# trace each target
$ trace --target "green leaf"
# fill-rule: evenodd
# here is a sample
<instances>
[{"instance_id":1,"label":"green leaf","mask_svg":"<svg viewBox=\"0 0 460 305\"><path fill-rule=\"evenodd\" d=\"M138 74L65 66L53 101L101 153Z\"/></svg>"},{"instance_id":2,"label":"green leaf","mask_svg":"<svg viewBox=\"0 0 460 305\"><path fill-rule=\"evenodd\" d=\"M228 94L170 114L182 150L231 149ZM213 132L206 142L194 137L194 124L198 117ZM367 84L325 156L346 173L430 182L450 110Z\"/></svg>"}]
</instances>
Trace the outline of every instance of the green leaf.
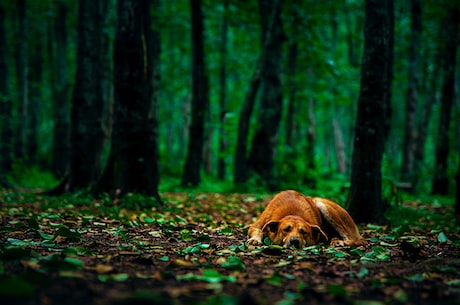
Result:
<instances>
[{"instance_id":1,"label":"green leaf","mask_svg":"<svg viewBox=\"0 0 460 305\"><path fill-rule=\"evenodd\" d=\"M231 270L241 270L245 269L245 265L238 257L234 256L230 256L227 261L222 263L221 266L226 269Z\"/></svg>"},{"instance_id":2,"label":"green leaf","mask_svg":"<svg viewBox=\"0 0 460 305\"><path fill-rule=\"evenodd\" d=\"M441 232L439 233L437 238L440 243L445 243L449 241L449 240L445 234L444 232Z\"/></svg>"},{"instance_id":3,"label":"green leaf","mask_svg":"<svg viewBox=\"0 0 460 305\"><path fill-rule=\"evenodd\" d=\"M366 267L362 266L360 270L356 275L358 278L362 278L368 275L369 273L368 269Z\"/></svg>"},{"instance_id":4,"label":"green leaf","mask_svg":"<svg viewBox=\"0 0 460 305\"><path fill-rule=\"evenodd\" d=\"M270 276L265 278L265 280L267 283L268 284L279 287L281 287L283 284L282 280L283 278L279 273L275 272Z\"/></svg>"},{"instance_id":5,"label":"green leaf","mask_svg":"<svg viewBox=\"0 0 460 305\"><path fill-rule=\"evenodd\" d=\"M73 258L71 258L67 257L63 258L58 255L53 255L44 259L41 263L42 266L45 270L50 271L77 270L82 268L84 264L83 261Z\"/></svg>"},{"instance_id":6,"label":"green leaf","mask_svg":"<svg viewBox=\"0 0 460 305\"><path fill-rule=\"evenodd\" d=\"M189 230L185 229L183 230L181 230L180 235L181 240L186 241L192 241L195 239L191 236L191 232Z\"/></svg>"},{"instance_id":7,"label":"green leaf","mask_svg":"<svg viewBox=\"0 0 460 305\"><path fill-rule=\"evenodd\" d=\"M349 256L349 254L335 249L336 248L328 248L327 251L328 253L332 254L337 258L344 258L348 256Z\"/></svg>"},{"instance_id":8,"label":"green leaf","mask_svg":"<svg viewBox=\"0 0 460 305\"><path fill-rule=\"evenodd\" d=\"M423 281L424 277L424 274L416 274L411 276L410 275L409 280L415 282L419 282Z\"/></svg>"},{"instance_id":9,"label":"green leaf","mask_svg":"<svg viewBox=\"0 0 460 305\"><path fill-rule=\"evenodd\" d=\"M65 237L72 240L80 240L81 238L81 234L77 231L67 228L69 227L61 226L56 232L53 238L54 239L55 239L59 236Z\"/></svg>"},{"instance_id":10,"label":"green leaf","mask_svg":"<svg viewBox=\"0 0 460 305\"><path fill-rule=\"evenodd\" d=\"M126 273L121 273L119 274L112 274L106 275L108 274L102 274L98 276L98 279L102 282L122 282L126 281L129 277L130 276Z\"/></svg>"},{"instance_id":11,"label":"green leaf","mask_svg":"<svg viewBox=\"0 0 460 305\"><path fill-rule=\"evenodd\" d=\"M37 244L36 242L32 241L28 241L11 238L8 238L7 240L9 244L13 245L14 246L22 247L33 246Z\"/></svg>"},{"instance_id":12,"label":"green leaf","mask_svg":"<svg viewBox=\"0 0 460 305\"><path fill-rule=\"evenodd\" d=\"M236 278L232 276L225 276L221 274L215 270L211 269L204 269L202 275L197 275L190 273L184 275L180 275L176 276L176 279L181 280L195 280L202 281L210 283L218 283L223 281L234 282L236 281Z\"/></svg>"},{"instance_id":13,"label":"green leaf","mask_svg":"<svg viewBox=\"0 0 460 305\"><path fill-rule=\"evenodd\" d=\"M348 293L348 292L344 286L340 285L328 285L327 288L328 293L333 296L338 297L346 297Z\"/></svg>"},{"instance_id":14,"label":"green leaf","mask_svg":"<svg viewBox=\"0 0 460 305\"><path fill-rule=\"evenodd\" d=\"M40 231L37 232L40 237L45 240L52 240L53 238L53 236L46 234Z\"/></svg>"},{"instance_id":15,"label":"green leaf","mask_svg":"<svg viewBox=\"0 0 460 305\"><path fill-rule=\"evenodd\" d=\"M372 230L374 230L378 232L383 232L384 230L385 229L381 226L372 224L368 224L367 227Z\"/></svg>"},{"instance_id":16,"label":"green leaf","mask_svg":"<svg viewBox=\"0 0 460 305\"><path fill-rule=\"evenodd\" d=\"M169 257L167 256L163 256L158 260L166 262L169 261Z\"/></svg>"},{"instance_id":17,"label":"green leaf","mask_svg":"<svg viewBox=\"0 0 460 305\"><path fill-rule=\"evenodd\" d=\"M81 246L77 246L79 247L69 247L63 250L63 254L64 254L67 256L82 256L91 254L91 251Z\"/></svg>"},{"instance_id":18,"label":"green leaf","mask_svg":"<svg viewBox=\"0 0 460 305\"><path fill-rule=\"evenodd\" d=\"M232 235L236 233L230 228L225 228L219 231L221 234Z\"/></svg>"}]
</instances>

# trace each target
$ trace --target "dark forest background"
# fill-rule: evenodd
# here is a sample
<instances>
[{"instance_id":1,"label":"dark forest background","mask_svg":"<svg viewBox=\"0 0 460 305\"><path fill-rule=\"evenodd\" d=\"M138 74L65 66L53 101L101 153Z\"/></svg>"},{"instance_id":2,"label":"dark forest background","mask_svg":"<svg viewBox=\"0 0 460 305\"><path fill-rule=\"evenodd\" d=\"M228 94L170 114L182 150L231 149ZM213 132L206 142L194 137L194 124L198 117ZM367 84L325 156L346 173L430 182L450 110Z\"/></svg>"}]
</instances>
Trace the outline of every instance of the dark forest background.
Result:
<instances>
[{"instance_id":1,"label":"dark forest background","mask_svg":"<svg viewBox=\"0 0 460 305\"><path fill-rule=\"evenodd\" d=\"M160 199L161 192L196 188L208 191L272 192L289 188L330 197L333 192L345 193L353 215L360 220L382 220L380 205L399 189L418 194L455 195L460 159L460 103L457 95L459 88L459 9L457 1L374 1L288 1L130 0L56 0L50 1L0 0L0 156L1 164L0 181L3 187L41 188L53 195L84 190L120 197L127 193L138 193Z\"/></svg>"}]
</instances>

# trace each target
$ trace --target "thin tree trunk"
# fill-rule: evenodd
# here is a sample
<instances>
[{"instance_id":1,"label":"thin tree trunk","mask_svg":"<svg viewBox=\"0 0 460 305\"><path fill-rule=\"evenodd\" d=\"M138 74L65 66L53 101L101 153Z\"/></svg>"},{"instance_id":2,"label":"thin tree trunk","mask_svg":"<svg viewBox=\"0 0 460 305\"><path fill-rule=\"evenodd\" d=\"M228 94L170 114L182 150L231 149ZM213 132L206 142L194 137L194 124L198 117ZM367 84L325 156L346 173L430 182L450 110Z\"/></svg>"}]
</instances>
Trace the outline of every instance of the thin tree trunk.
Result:
<instances>
[{"instance_id":1,"label":"thin tree trunk","mask_svg":"<svg viewBox=\"0 0 460 305\"><path fill-rule=\"evenodd\" d=\"M218 174L217 172L218 179L225 180L226 172L226 164L225 157L227 146L226 134L225 127L227 110L226 101L226 79L227 69L226 64L227 60L228 36L228 12L229 2L228 0L224 0L224 9L222 19L221 37L220 64L220 70L219 81L220 89L219 102L220 106L219 125L219 138L218 161L217 170L218 168Z\"/></svg>"},{"instance_id":2,"label":"thin tree trunk","mask_svg":"<svg viewBox=\"0 0 460 305\"><path fill-rule=\"evenodd\" d=\"M249 132L249 125L251 116L253 111L258 90L261 82L260 75L264 59L263 61L264 54L261 54L256 68L250 82L248 92L247 92L240 112L238 124L237 141L235 150L234 165L234 183L236 188L242 188L249 177L249 168L247 162L247 148Z\"/></svg>"},{"instance_id":3,"label":"thin tree trunk","mask_svg":"<svg viewBox=\"0 0 460 305\"><path fill-rule=\"evenodd\" d=\"M101 26L103 29L101 37L101 44L100 53L101 58L106 58L100 62L101 80L101 89L103 108L103 116L102 120L103 124L104 138L103 142L104 146L109 142L111 135L111 130L113 122L113 104L114 100L113 93L113 57L112 38L113 34L112 32L113 28L111 25L111 12L117 10L114 7L115 1L111 0L99 0L100 4L99 8L101 17Z\"/></svg>"},{"instance_id":4,"label":"thin tree trunk","mask_svg":"<svg viewBox=\"0 0 460 305\"><path fill-rule=\"evenodd\" d=\"M100 161L104 135L102 127L102 117L103 105L100 78L100 38L102 34L101 19L99 8L99 1L87 0L79 1L78 34L77 67L72 99L71 122L71 138L70 173L63 190L74 191L90 187L96 182L100 175L101 166Z\"/></svg>"},{"instance_id":5,"label":"thin tree trunk","mask_svg":"<svg viewBox=\"0 0 460 305\"><path fill-rule=\"evenodd\" d=\"M405 112L405 132L403 146L403 157L401 177L403 181L409 182L413 182L414 178L414 170L415 156L417 148L417 123L416 119L418 95L419 73L419 63L420 41L420 37L422 29L421 17L422 13L420 0L411 0L411 40L409 50L409 75L407 96Z\"/></svg>"},{"instance_id":6,"label":"thin tree trunk","mask_svg":"<svg viewBox=\"0 0 460 305\"><path fill-rule=\"evenodd\" d=\"M456 190L455 209L455 217L457 224L460 224L460 161L458 167L457 172L455 177L456 183ZM460 148L458 151L458 157L460 160Z\"/></svg>"},{"instance_id":7,"label":"thin tree trunk","mask_svg":"<svg viewBox=\"0 0 460 305\"><path fill-rule=\"evenodd\" d=\"M12 118L12 103L9 88L8 60L7 39L6 41L5 21L7 18L3 1L0 1L0 132L1 130L0 139L0 186L4 187L9 186L6 175L12 168L13 140Z\"/></svg>"},{"instance_id":8,"label":"thin tree trunk","mask_svg":"<svg viewBox=\"0 0 460 305\"><path fill-rule=\"evenodd\" d=\"M448 156L450 147L448 134L451 120L451 111L455 98L455 80L456 58L459 17L459 10L457 6L446 7L448 15L444 29L446 39L441 42L446 44L443 53L443 82L441 102L441 108L435 154L435 170L432 187L432 194L447 195L449 188L449 178L447 173L448 165Z\"/></svg>"},{"instance_id":9,"label":"thin tree trunk","mask_svg":"<svg viewBox=\"0 0 460 305\"><path fill-rule=\"evenodd\" d=\"M253 111L258 91L261 84L261 76L267 64L268 58L269 56L268 47L272 42L272 36L275 35L275 21L277 14L277 10L275 9L269 14L270 18L269 25L265 34L261 53L257 62L256 67L249 84L249 88L241 109L238 124L237 141L234 158L234 181L235 187L240 189L244 187L245 182L250 178L250 162L247 156L247 147L248 143L250 119ZM275 8L278 6L276 3Z\"/></svg>"},{"instance_id":10,"label":"thin tree trunk","mask_svg":"<svg viewBox=\"0 0 460 305\"><path fill-rule=\"evenodd\" d=\"M201 177L200 173L203 160L203 151L206 113L209 111L209 87L205 61L204 44L204 19L201 0L190 0L192 12L192 44L193 50L192 73L192 90L193 94L192 99L192 120L190 128L186 161L184 167L181 184L184 186L195 186L199 185L201 181Z\"/></svg>"},{"instance_id":11,"label":"thin tree trunk","mask_svg":"<svg viewBox=\"0 0 460 305\"><path fill-rule=\"evenodd\" d=\"M298 9L298 5L292 4L290 10L291 8L292 22L292 31L293 31L288 48L287 77L288 104L287 108L286 125L286 144L289 148L291 152L294 148L294 133L296 120L295 119L295 115L297 107L297 97L298 85L296 81L298 50L298 28L299 22Z\"/></svg>"},{"instance_id":12,"label":"thin tree trunk","mask_svg":"<svg viewBox=\"0 0 460 305\"><path fill-rule=\"evenodd\" d=\"M345 149L345 145L343 137L343 133L338 120L334 117L332 122L334 133L335 152L337 160L338 172L341 173L346 173L347 169L346 158Z\"/></svg>"},{"instance_id":13,"label":"thin tree trunk","mask_svg":"<svg viewBox=\"0 0 460 305\"><path fill-rule=\"evenodd\" d=\"M314 111L314 99L310 98L308 102L308 113L306 142L305 159L306 157L305 168L305 175L303 181L306 185L313 189L316 187L317 174L315 173L316 169L315 157L316 127L316 121Z\"/></svg>"},{"instance_id":14,"label":"thin tree trunk","mask_svg":"<svg viewBox=\"0 0 460 305\"><path fill-rule=\"evenodd\" d=\"M349 211L357 222L372 222L381 223L385 222L382 195L382 186L381 165L386 135L385 131L389 106L389 93L391 86L391 75L388 71L390 62L391 47L391 21L389 7L387 1L373 0L366 0L366 18L364 35L365 43L361 75L361 85L358 103L358 112L356 120L350 192L348 197Z\"/></svg>"},{"instance_id":15,"label":"thin tree trunk","mask_svg":"<svg viewBox=\"0 0 460 305\"><path fill-rule=\"evenodd\" d=\"M28 106L29 102L28 97L29 84L28 81L29 77L28 36L28 21L26 9L26 0L18 0L17 4L18 6L19 33L17 49L17 60L16 64L17 66L18 96L17 117L16 121L15 154L16 158L22 158L26 157L25 152L25 147L27 138L28 116Z\"/></svg>"},{"instance_id":16,"label":"thin tree trunk","mask_svg":"<svg viewBox=\"0 0 460 305\"><path fill-rule=\"evenodd\" d=\"M384 53L385 58L387 59L385 68L386 76L386 80L384 83L384 94L383 112L384 118L383 122L384 130L384 140L383 145L385 145L389 137L391 129L392 105L392 87L393 77L394 49L394 0L385 0L384 3L385 5L381 8L386 10L386 16L385 23L387 27L387 33L384 34L388 40L388 46L385 48Z\"/></svg>"},{"instance_id":17,"label":"thin tree trunk","mask_svg":"<svg viewBox=\"0 0 460 305\"><path fill-rule=\"evenodd\" d=\"M57 58L56 57L57 65L55 69L57 75L54 79L56 83L56 87L54 111L54 138L52 152L52 170L55 176L60 178L69 172L70 145L69 141L70 131L70 109L68 93L68 74L67 55L68 51L67 30L67 24L66 24L68 9L67 4L63 1L56 1L57 11L54 29L56 38Z\"/></svg>"},{"instance_id":18,"label":"thin tree trunk","mask_svg":"<svg viewBox=\"0 0 460 305\"><path fill-rule=\"evenodd\" d=\"M283 38L281 19L281 2L275 0L270 2L262 0L259 0L259 5L262 23L262 42L266 41L267 37L270 37L267 47L267 57L261 75L261 102L260 113L253 138L249 155L249 164L252 170L260 176L269 189L273 190L277 188L278 181L274 176L274 162L278 128L280 123L282 108L282 89L280 75L280 67L282 51L281 46ZM270 14L274 14L273 23L273 28L271 25ZM270 29L273 32L269 33Z\"/></svg>"},{"instance_id":19,"label":"thin tree trunk","mask_svg":"<svg viewBox=\"0 0 460 305\"><path fill-rule=\"evenodd\" d=\"M440 69L439 65L434 65L434 71L429 71L430 62L426 62L422 71L423 79L422 83L425 84L420 88L422 92L421 96L425 96L424 100L423 111L418 126L416 150L414 157L414 170L413 189L417 190L424 166L426 141L428 134L428 129L433 111L433 106L440 101L438 86L438 81L440 73ZM435 62L439 62L439 51L437 53L432 61Z\"/></svg>"},{"instance_id":20,"label":"thin tree trunk","mask_svg":"<svg viewBox=\"0 0 460 305\"><path fill-rule=\"evenodd\" d=\"M37 161L39 143L38 143L40 120L40 113L42 101L43 73L43 47L44 35L41 28L38 27L33 29L33 34L36 39L33 48L31 58L31 65L30 76L31 80L30 87L30 91L31 95L29 103L29 117L27 129L26 154L29 164L35 164Z\"/></svg>"}]
</instances>

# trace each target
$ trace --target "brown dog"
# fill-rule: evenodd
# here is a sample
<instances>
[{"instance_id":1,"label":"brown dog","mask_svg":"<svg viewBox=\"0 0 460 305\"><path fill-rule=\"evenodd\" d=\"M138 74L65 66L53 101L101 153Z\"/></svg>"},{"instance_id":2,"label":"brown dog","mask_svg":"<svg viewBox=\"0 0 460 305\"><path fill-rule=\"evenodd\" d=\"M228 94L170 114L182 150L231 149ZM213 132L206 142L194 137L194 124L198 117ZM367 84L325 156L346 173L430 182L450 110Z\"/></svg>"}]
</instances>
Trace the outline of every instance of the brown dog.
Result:
<instances>
[{"instance_id":1,"label":"brown dog","mask_svg":"<svg viewBox=\"0 0 460 305\"><path fill-rule=\"evenodd\" d=\"M330 241L331 245L337 246L341 245L356 246L368 244L361 236L355 223L347 211L337 204L327 199L321 198L313 198L305 196L295 191L288 190L279 193L272 199L263 212L258 220L251 225L248 232L248 238L247 243L250 245L262 245L264 237L269 237L272 243L277 245L281 245L287 248L293 246L297 248L302 248L323 241Z\"/></svg>"}]
</instances>

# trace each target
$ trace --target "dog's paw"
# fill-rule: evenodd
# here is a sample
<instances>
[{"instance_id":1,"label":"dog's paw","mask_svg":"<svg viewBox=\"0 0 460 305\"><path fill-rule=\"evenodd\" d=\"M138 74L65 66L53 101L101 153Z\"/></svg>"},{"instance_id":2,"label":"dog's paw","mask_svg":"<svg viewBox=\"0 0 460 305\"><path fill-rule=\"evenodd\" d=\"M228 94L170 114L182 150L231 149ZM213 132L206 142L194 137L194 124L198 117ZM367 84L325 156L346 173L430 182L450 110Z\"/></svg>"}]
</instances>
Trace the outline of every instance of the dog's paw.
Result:
<instances>
[{"instance_id":1,"label":"dog's paw","mask_svg":"<svg viewBox=\"0 0 460 305\"><path fill-rule=\"evenodd\" d=\"M333 246L339 247L348 246L363 246L367 245L367 241L363 239L357 240L346 239L344 240L338 238L334 238L330 241L330 245Z\"/></svg>"},{"instance_id":2,"label":"dog's paw","mask_svg":"<svg viewBox=\"0 0 460 305\"><path fill-rule=\"evenodd\" d=\"M262 240L256 237L251 237L253 238L249 238L246 242L247 245L256 246L261 246L263 244Z\"/></svg>"},{"instance_id":3,"label":"dog's paw","mask_svg":"<svg viewBox=\"0 0 460 305\"><path fill-rule=\"evenodd\" d=\"M340 247L345 245L345 244L344 240L340 239L335 237L336 238L332 238L330 242L330 245L336 247Z\"/></svg>"}]
</instances>

